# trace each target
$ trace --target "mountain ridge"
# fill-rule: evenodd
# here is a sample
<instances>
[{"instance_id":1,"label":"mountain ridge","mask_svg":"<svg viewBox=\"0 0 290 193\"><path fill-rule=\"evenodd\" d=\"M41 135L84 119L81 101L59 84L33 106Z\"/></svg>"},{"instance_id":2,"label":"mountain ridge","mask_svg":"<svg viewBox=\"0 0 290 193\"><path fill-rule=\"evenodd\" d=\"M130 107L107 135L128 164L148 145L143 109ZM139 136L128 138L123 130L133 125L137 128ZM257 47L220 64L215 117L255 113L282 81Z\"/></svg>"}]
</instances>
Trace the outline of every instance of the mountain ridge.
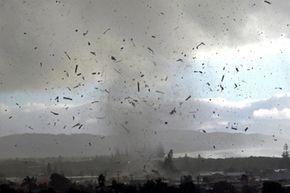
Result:
<instances>
[{"instance_id":1,"label":"mountain ridge","mask_svg":"<svg viewBox=\"0 0 290 193\"><path fill-rule=\"evenodd\" d=\"M9 135L0 137L0 159L15 158L42 157L55 157L59 156L68 157L97 156L95 155L111 155L116 153L116 151L127 152L137 152L137 150L148 151L154 150L161 143L167 153L168 149L173 149L175 153L222 150L237 148L251 148L272 147L282 150L283 143L287 143L287 140L283 139L274 138L271 136L259 134L228 133L224 132L208 133L204 133L196 131L170 130L166 130L155 133L137 134L122 134L105 136L90 134L65 134L31 133Z\"/></svg>"}]
</instances>

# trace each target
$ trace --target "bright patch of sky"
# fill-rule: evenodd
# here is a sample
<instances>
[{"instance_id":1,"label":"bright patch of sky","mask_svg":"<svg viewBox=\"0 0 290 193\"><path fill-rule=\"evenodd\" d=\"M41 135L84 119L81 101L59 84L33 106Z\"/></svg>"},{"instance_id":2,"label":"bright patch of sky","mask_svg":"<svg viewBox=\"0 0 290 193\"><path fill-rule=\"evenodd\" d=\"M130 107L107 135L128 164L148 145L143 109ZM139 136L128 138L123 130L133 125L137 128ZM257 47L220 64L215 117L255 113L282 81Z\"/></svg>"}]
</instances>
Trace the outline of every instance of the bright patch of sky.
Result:
<instances>
[{"instance_id":1,"label":"bright patch of sky","mask_svg":"<svg viewBox=\"0 0 290 193\"><path fill-rule=\"evenodd\" d=\"M225 48L209 50L205 49L198 53L195 60L190 64L184 64L184 66L179 66L177 73L175 73L176 82L169 80L170 84L164 85L163 91L172 91L172 99L178 96L191 95L195 98L222 98L233 101L254 100L269 98L279 93L286 93L290 91L289 77L290 71L290 39L281 38L280 39L250 44L234 48ZM65 96L72 97L74 100L68 103L82 104L88 101L99 99L106 99L106 97L96 89L93 83L88 83L87 85L76 92L69 91L68 88L60 88L47 91L36 90L34 91L19 91L0 93L1 102L11 106L17 103L25 104L30 102L49 103L53 104L57 96ZM225 89L221 91L221 85ZM179 84L177 88L175 84ZM84 93L82 97L80 93Z\"/></svg>"},{"instance_id":2,"label":"bright patch of sky","mask_svg":"<svg viewBox=\"0 0 290 193\"><path fill-rule=\"evenodd\" d=\"M259 43L251 44L235 48L224 48L219 50L217 49L209 52L205 51L199 54L197 59L198 63L204 63L205 65L206 79L201 80L204 82L206 81L216 86L221 84L224 88L224 90L219 92L208 92L209 89L205 89L204 83L199 96L203 97L224 98L229 100L238 101L250 99L258 100L259 99L269 98L279 93L286 93L290 91L289 77L290 71L290 39L280 38L282 39L261 42ZM201 65L197 65L194 70L199 70ZM202 79L203 75L200 75L200 79Z\"/></svg>"}]
</instances>

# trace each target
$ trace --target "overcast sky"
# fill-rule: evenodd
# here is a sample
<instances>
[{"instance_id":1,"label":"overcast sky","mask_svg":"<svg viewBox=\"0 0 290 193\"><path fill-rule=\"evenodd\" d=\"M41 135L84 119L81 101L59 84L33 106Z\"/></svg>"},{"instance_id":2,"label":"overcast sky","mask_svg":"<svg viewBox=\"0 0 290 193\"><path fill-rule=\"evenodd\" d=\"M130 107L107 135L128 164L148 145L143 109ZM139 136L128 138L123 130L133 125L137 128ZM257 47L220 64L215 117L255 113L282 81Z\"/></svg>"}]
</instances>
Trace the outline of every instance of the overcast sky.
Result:
<instances>
[{"instance_id":1,"label":"overcast sky","mask_svg":"<svg viewBox=\"0 0 290 193\"><path fill-rule=\"evenodd\" d=\"M290 134L290 49L290 2L278 0L265 1L261 0L97 0L63 0L59 1L41 0L0 0L0 136L18 133L81 133L106 134L114 132L124 132L129 134L137 130L184 129L211 132L219 131L228 132L260 133L286 137Z\"/></svg>"}]
</instances>

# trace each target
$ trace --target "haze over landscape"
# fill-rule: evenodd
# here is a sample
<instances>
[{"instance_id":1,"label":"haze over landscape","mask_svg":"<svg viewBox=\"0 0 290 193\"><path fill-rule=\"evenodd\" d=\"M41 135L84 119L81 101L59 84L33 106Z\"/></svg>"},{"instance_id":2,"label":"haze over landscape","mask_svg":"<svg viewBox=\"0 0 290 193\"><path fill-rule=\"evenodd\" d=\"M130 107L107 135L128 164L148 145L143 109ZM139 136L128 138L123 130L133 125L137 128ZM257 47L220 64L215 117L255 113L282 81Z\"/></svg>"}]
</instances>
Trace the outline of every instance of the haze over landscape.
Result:
<instances>
[{"instance_id":1,"label":"haze over landscape","mask_svg":"<svg viewBox=\"0 0 290 193\"><path fill-rule=\"evenodd\" d=\"M36 0L21 1L13 0L1 0L0 6L0 158L30 157L111 155L118 149L125 151L135 152L143 148L153 148L161 143L167 151L174 149L176 156L193 153L194 158L201 153L204 157L280 156L284 144L290 141L290 38L289 14L290 2L276 0L269 4L264 1L252 0L236 1L222 0L139 0L105 0L89 1L66 0L58 1Z\"/></svg>"}]
</instances>

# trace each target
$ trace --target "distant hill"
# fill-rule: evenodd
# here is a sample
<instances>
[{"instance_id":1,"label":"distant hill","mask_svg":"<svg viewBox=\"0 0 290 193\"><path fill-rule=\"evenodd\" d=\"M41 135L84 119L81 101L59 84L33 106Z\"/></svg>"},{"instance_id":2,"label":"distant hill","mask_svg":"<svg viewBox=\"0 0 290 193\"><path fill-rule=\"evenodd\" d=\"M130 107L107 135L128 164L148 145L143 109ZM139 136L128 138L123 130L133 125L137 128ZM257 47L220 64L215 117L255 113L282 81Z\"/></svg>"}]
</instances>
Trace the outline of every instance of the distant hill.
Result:
<instances>
[{"instance_id":1,"label":"distant hill","mask_svg":"<svg viewBox=\"0 0 290 193\"><path fill-rule=\"evenodd\" d=\"M148 134L137 134L102 136L87 134L77 134L67 135L61 134L57 135L47 134L22 134L0 137L0 159L10 158L49 157L56 157L60 155L64 157L71 157L105 155L109 155L114 154L117 150L123 152L136 152L146 150L153 150L161 143L166 151L173 148L175 153L203 151L215 151L231 149L252 148L270 148L281 150L286 140L279 139L275 142L273 137L264 135L254 134L245 135L247 134L219 133L203 133L195 131L184 131L171 130L167 131L161 131Z\"/></svg>"}]
</instances>

